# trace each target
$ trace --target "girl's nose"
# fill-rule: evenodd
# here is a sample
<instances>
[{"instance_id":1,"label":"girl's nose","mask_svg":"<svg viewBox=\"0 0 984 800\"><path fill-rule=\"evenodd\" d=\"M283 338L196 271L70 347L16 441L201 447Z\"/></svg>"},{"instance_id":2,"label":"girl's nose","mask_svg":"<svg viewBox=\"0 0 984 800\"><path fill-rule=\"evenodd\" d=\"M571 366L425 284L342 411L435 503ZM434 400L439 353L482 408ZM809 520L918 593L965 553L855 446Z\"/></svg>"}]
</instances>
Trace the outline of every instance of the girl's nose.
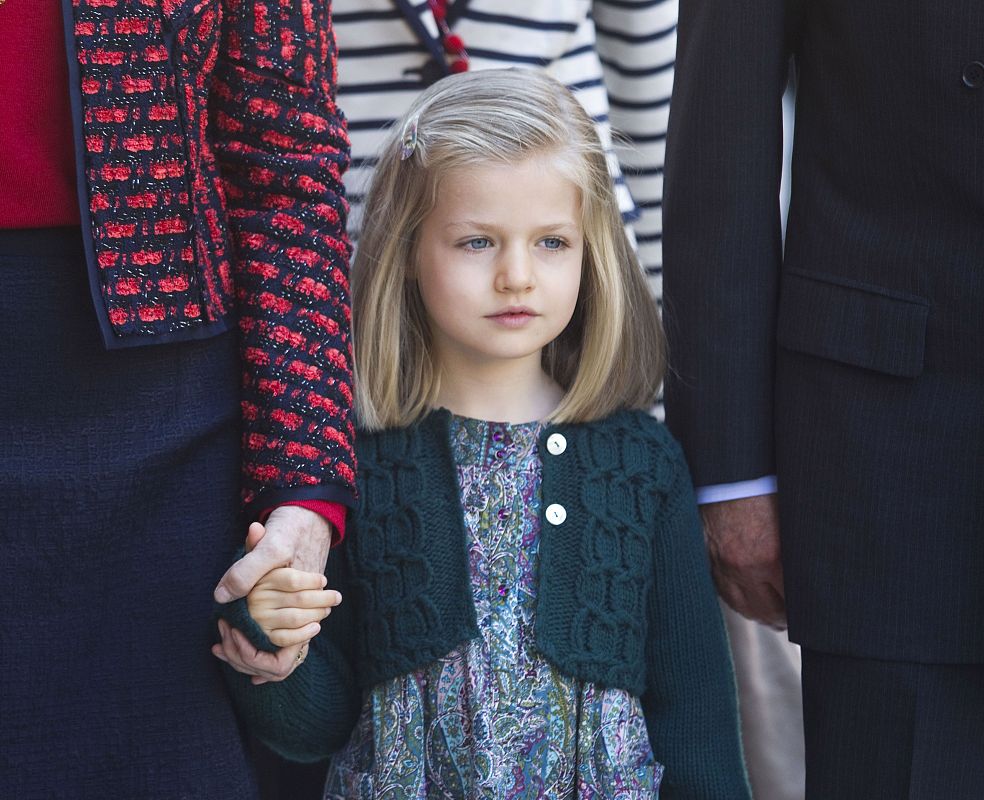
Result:
<instances>
[{"instance_id":1,"label":"girl's nose","mask_svg":"<svg viewBox=\"0 0 984 800\"><path fill-rule=\"evenodd\" d=\"M505 252L497 265L497 271L495 279L495 289L500 292L527 292L535 286L535 278L532 260L529 253L524 250L518 250Z\"/></svg>"}]
</instances>

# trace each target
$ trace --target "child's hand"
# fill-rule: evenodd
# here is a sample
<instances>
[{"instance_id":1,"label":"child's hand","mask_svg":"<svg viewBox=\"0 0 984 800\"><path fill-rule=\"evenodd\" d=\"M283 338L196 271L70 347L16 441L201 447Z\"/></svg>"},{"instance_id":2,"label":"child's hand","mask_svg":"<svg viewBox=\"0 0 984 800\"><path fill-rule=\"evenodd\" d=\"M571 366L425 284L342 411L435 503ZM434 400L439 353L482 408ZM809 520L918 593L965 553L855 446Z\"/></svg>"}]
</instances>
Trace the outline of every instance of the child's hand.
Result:
<instances>
[{"instance_id":1,"label":"child's hand","mask_svg":"<svg viewBox=\"0 0 984 800\"><path fill-rule=\"evenodd\" d=\"M247 605L251 616L275 646L284 647L301 644L310 640L321 630L319 624L342 599L337 591L324 589L327 580L324 575L285 567L272 570L265 575L247 595Z\"/></svg>"}]
</instances>

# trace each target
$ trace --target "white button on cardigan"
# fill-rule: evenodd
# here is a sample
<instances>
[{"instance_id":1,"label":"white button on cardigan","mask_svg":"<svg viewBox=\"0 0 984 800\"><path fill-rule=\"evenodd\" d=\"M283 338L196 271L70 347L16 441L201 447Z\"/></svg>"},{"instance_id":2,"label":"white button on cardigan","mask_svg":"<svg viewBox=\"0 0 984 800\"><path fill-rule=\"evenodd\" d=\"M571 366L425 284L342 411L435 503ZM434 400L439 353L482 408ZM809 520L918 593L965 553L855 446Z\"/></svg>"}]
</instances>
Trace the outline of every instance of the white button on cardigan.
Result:
<instances>
[{"instance_id":1,"label":"white button on cardigan","mask_svg":"<svg viewBox=\"0 0 984 800\"><path fill-rule=\"evenodd\" d=\"M562 505L554 503L549 505L546 509L545 514L547 521L556 526L563 524L567 517L567 513L565 508Z\"/></svg>"},{"instance_id":2,"label":"white button on cardigan","mask_svg":"<svg viewBox=\"0 0 984 800\"><path fill-rule=\"evenodd\" d=\"M546 445L549 453L553 455L560 455L565 452L567 445L567 440L561 433L552 433L547 439Z\"/></svg>"}]
</instances>

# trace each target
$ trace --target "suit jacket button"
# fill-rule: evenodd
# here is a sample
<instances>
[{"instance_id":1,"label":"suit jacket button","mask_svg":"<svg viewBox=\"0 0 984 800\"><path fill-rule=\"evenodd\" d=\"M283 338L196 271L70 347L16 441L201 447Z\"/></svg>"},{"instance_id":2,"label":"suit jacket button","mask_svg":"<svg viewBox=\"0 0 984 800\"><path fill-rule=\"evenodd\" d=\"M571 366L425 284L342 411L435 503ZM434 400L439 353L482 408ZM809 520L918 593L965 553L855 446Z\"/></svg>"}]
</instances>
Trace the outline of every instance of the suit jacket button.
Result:
<instances>
[{"instance_id":1,"label":"suit jacket button","mask_svg":"<svg viewBox=\"0 0 984 800\"><path fill-rule=\"evenodd\" d=\"M563 524L566 519L567 515L566 509L561 505L556 503L548 505L545 511L545 514L547 521L556 526Z\"/></svg>"},{"instance_id":2,"label":"suit jacket button","mask_svg":"<svg viewBox=\"0 0 984 800\"><path fill-rule=\"evenodd\" d=\"M984 87L984 63L977 60L966 65L963 70L962 77L964 85L971 89L977 90Z\"/></svg>"}]
</instances>

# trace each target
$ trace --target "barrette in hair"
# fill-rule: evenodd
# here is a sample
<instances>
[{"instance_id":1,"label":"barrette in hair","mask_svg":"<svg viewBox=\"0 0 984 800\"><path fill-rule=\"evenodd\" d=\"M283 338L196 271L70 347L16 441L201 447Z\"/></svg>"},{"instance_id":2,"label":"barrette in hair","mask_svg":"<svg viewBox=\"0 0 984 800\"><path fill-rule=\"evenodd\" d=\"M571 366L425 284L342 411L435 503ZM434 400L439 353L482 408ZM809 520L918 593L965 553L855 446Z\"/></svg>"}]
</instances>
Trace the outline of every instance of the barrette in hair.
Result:
<instances>
[{"instance_id":1,"label":"barrette in hair","mask_svg":"<svg viewBox=\"0 0 984 800\"><path fill-rule=\"evenodd\" d=\"M401 141L400 152L401 161L410 158L413 154L416 148L418 140L418 129L419 113L409 120L404 129Z\"/></svg>"}]
</instances>

